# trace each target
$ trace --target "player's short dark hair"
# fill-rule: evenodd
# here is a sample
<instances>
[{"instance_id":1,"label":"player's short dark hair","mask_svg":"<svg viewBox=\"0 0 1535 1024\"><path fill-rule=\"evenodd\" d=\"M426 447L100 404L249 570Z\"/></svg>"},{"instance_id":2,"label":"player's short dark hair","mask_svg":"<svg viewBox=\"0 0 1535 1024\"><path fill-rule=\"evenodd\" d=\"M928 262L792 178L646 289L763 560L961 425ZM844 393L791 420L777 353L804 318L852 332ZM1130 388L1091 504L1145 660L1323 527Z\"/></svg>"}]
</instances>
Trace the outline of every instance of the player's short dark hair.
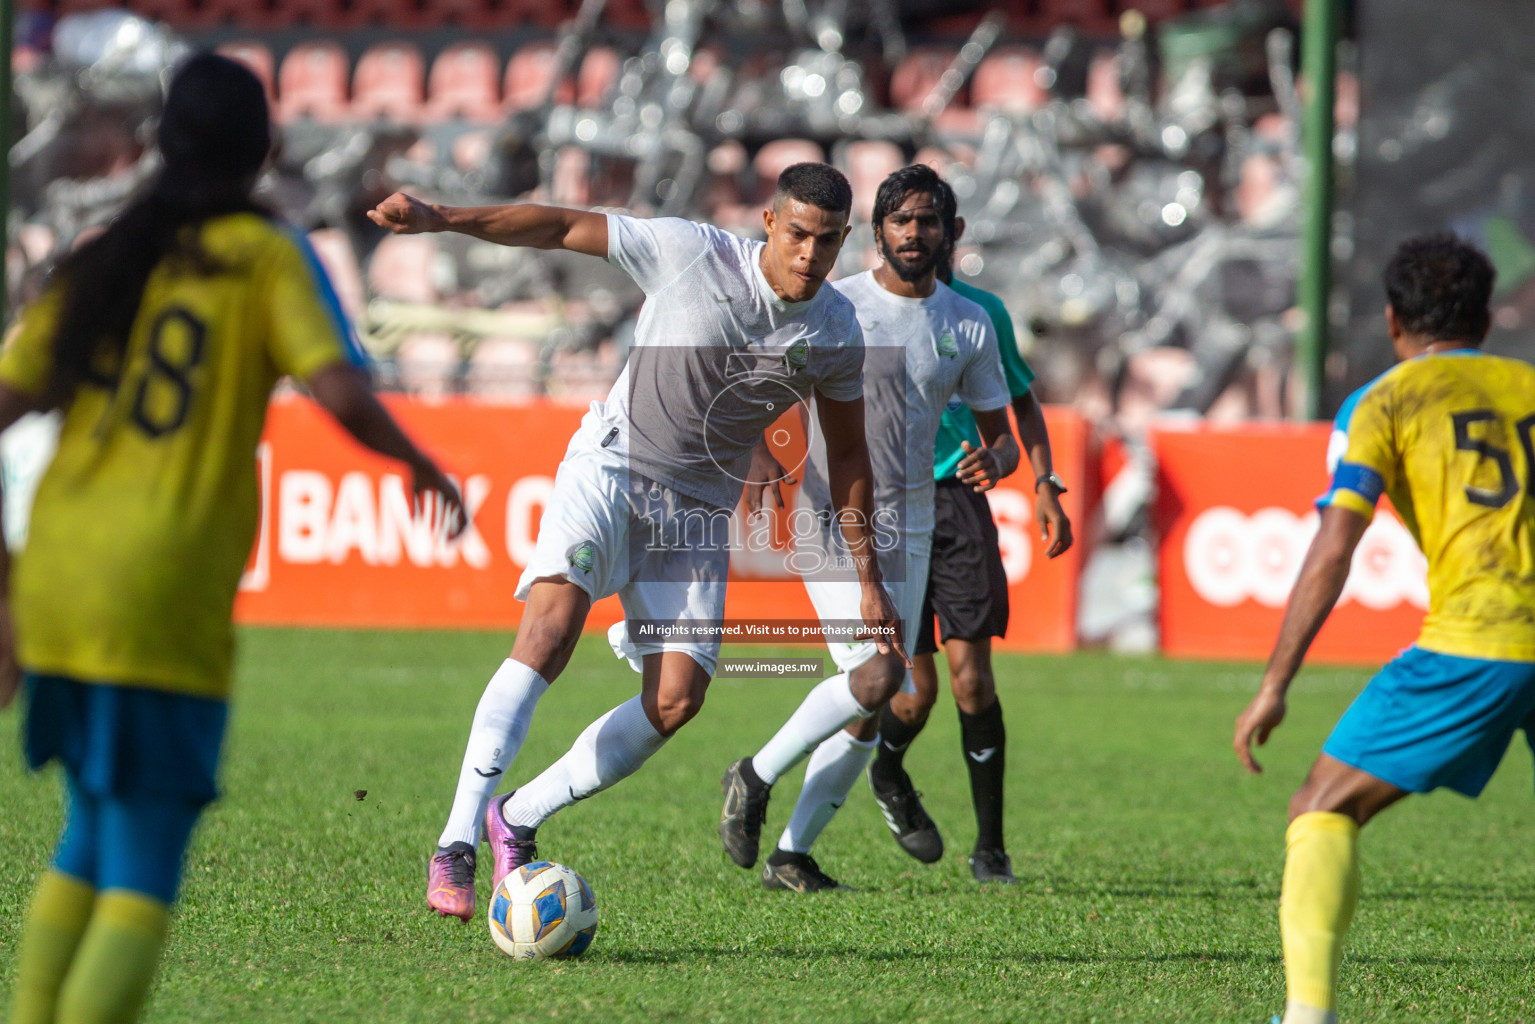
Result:
<instances>
[{"instance_id":1,"label":"player's short dark hair","mask_svg":"<svg viewBox=\"0 0 1535 1024\"><path fill-rule=\"evenodd\" d=\"M1383 277L1388 300L1402 328L1412 334L1439 340L1479 343L1484 339L1490 324L1489 302L1497 274L1488 257L1473 245L1448 232L1414 237L1401 244L1387 265Z\"/></svg>"},{"instance_id":2,"label":"player's short dark hair","mask_svg":"<svg viewBox=\"0 0 1535 1024\"><path fill-rule=\"evenodd\" d=\"M776 211L784 199L792 199L830 212L850 214L852 204L852 191L846 177L834 167L824 163L802 162L787 167L779 175L773 198L773 207Z\"/></svg>"}]
</instances>

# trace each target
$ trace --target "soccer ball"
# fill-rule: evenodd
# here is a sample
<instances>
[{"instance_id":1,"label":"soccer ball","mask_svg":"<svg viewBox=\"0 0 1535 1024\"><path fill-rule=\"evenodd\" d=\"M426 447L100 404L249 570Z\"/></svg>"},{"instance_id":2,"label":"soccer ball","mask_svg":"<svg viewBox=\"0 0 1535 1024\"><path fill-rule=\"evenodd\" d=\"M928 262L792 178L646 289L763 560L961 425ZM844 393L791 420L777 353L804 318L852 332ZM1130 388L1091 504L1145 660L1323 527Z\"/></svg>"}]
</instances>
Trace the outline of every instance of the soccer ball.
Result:
<instances>
[{"instance_id":1,"label":"soccer ball","mask_svg":"<svg viewBox=\"0 0 1535 1024\"><path fill-rule=\"evenodd\" d=\"M506 876L492 893L488 913L489 929L494 942L507 955L518 960L579 957L587 950L595 934L598 921L596 901L590 887L582 877L569 867L548 861L537 861L518 868Z\"/></svg>"}]
</instances>

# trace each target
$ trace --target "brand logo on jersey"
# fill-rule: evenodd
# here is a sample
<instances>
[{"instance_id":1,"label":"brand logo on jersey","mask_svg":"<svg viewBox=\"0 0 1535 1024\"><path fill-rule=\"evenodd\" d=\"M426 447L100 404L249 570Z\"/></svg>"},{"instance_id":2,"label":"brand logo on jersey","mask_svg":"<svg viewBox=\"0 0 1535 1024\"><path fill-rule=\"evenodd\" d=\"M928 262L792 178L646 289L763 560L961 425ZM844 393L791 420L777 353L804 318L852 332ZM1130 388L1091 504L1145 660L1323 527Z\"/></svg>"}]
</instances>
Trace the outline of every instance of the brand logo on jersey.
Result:
<instances>
[{"instance_id":1,"label":"brand logo on jersey","mask_svg":"<svg viewBox=\"0 0 1535 1024\"><path fill-rule=\"evenodd\" d=\"M984 748L978 751L969 751L968 754L971 759L979 764L989 761L998 748L993 747L991 748Z\"/></svg>"},{"instance_id":2,"label":"brand logo on jersey","mask_svg":"<svg viewBox=\"0 0 1535 1024\"><path fill-rule=\"evenodd\" d=\"M951 358L956 358L958 354L958 346L952 330L946 330L937 342L937 351L940 356Z\"/></svg>"},{"instance_id":3,"label":"brand logo on jersey","mask_svg":"<svg viewBox=\"0 0 1535 1024\"><path fill-rule=\"evenodd\" d=\"M478 775L484 778L492 778L502 774L502 769L492 767L489 771L484 771L476 767L475 770Z\"/></svg>"},{"instance_id":4,"label":"brand logo on jersey","mask_svg":"<svg viewBox=\"0 0 1535 1024\"><path fill-rule=\"evenodd\" d=\"M571 567L583 572L590 572L593 568L595 556L595 549L591 542L585 541L567 552L567 562Z\"/></svg>"},{"instance_id":5,"label":"brand logo on jersey","mask_svg":"<svg viewBox=\"0 0 1535 1024\"><path fill-rule=\"evenodd\" d=\"M793 373L804 369L808 366L809 348L808 340L801 338L790 345L785 354L785 363Z\"/></svg>"}]
</instances>

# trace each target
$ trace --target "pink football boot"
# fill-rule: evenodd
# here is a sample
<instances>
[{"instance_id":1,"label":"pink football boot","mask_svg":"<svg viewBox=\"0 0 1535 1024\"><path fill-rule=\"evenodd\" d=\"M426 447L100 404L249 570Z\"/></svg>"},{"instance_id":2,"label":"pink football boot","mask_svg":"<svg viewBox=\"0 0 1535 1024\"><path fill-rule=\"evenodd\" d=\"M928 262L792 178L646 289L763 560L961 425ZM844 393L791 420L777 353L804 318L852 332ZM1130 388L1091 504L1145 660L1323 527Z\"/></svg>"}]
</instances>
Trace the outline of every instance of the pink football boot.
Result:
<instances>
[{"instance_id":1,"label":"pink football boot","mask_svg":"<svg viewBox=\"0 0 1535 1024\"><path fill-rule=\"evenodd\" d=\"M537 845L533 837L534 829L515 829L525 834L521 837L514 833L514 828L506 823L502 810L505 804L513 794L509 793L504 796L491 799L486 811L485 834L493 856L493 892L505 876L517 868L537 860Z\"/></svg>"},{"instance_id":2,"label":"pink football boot","mask_svg":"<svg viewBox=\"0 0 1535 1024\"><path fill-rule=\"evenodd\" d=\"M428 904L441 915L457 917L466 922L474 916L476 903L475 892L476 853L468 843L457 842L436 851L430 861L428 879Z\"/></svg>"}]
</instances>

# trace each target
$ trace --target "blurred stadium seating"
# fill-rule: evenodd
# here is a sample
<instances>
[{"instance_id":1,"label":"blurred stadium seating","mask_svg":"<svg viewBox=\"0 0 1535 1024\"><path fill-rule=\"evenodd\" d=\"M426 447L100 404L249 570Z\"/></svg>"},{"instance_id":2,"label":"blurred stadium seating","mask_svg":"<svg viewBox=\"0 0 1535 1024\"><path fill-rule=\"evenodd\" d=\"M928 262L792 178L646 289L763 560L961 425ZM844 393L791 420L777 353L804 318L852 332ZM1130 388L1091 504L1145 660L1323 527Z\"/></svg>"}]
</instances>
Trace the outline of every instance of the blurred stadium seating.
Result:
<instances>
[{"instance_id":1,"label":"blurred stadium seating","mask_svg":"<svg viewBox=\"0 0 1535 1024\"><path fill-rule=\"evenodd\" d=\"M489 44L481 42L460 42L446 47L433 61L427 87L427 101L422 113L423 119L430 122L458 119L480 123L498 119L501 107L499 62L494 50Z\"/></svg>"},{"instance_id":2,"label":"blurred stadium seating","mask_svg":"<svg viewBox=\"0 0 1535 1024\"><path fill-rule=\"evenodd\" d=\"M580 117L608 118L657 94L633 92L633 70L654 26L654 1L608 0L599 32L584 43L561 81L554 33L575 15L579 0L130 0L127 9L164 21L196 45L210 45L250 66L267 87L284 139L289 182L299 182L301 217L345 304L400 386L429 395L466 392L506 401L537 393L581 396L604 389L622 362L620 335L637 295L622 312L596 320L568 295L616 285L555 264L527 263L414 237L378 239L359 215L398 181L426 194L497 196L490 179L520 159L533 165L537 199L569 204L630 206L635 164L581 136ZM1124 118L1127 96L1117 55L1121 14L1137 9L1156 22L1209 7L1208 0L1002 0L1007 29L927 129L901 141L849 131L810 131L803 119L785 130L710 139L703 182L686 212L744 233L760 232L760 211L779 172L794 161L830 159L848 174L855 194L855 234L841 272L874 264L867 222L879 181L911 158L931 163L960 178L977 173L976 158L1012 158L981 147L982 130L1003 121L1022 126L1056 101L1044 52L1051 31L1070 25L1088 41L1085 94L1070 102L1106 123ZM867 47L858 61L860 97L911 124L989 5L958 0L942 15L902 21L910 45L887 64ZM684 82L704 96L722 80L735 92L714 97L729 111L769 107L790 52L758 50L754 40L701 40L690 51ZM1285 211L1282 157L1267 152L1240 158L1241 181L1231 189L1231 212L1242 223L1263 223L1271 210ZM549 101L566 109L582 144L558 143L547 152L519 153L507 127L519 117L543 118ZM119 7L99 0L21 0L21 9L50 16ZM980 267L986 232L1024 230L975 222L967 257ZM1080 197L1104 186L1091 167L1061 184ZM402 160L432 171L431 185L384 173ZM506 317L464 326L466 310L514 310ZM997 189L992 206L1020 181L969 182L969 187ZM1156 195L1135 200L1155 215L1175 197ZM17 66L33 67L42 58L28 43ZM445 310L447 319L424 316L425 306ZM67 240L69 231L29 224ZM27 266L46 262L27 251Z\"/></svg>"},{"instance_id":3,"label":"blurred stadium seating","mask_svg":"<svg viewBox=\"0 0 1535 1024\"><path fill-rule=\"evenodd\" d=\"M347 54L340 44L332 41L302 42L291 49L283 59L278 76L278 103L275 114L279 124L305 117L324 122L344 121L350 114L348 81L349 63Z\"/></svg>"},{"instance_id":4,"label":"blurred stadium seating","mask_svg":"<svg viewBox=\"0 0 1535 1024\"><path fill-rule=\"evenodd\" d=\"M417 124L425 112L425 63L418 48L406 42L391 42L370 46L359 59L353 76L351 117L356 120L384 119L404 124Z\"/></svg>"},{"instance_id":5,"label":"blurred stadium seating","mask_svg":"<svg viewBox=\"0 0 1535 1024\"><path fill-rule=\"evenodd\" d=\"M1035 78L1041 63L1038 52L1030 48L1010 47L992 51L981 62L974 73L971 84L971 99L974 106L982 110L995 110L1007 113L1029 113L1045 105L1048 100L1048 92Z\"/></svg>"},{"instance_id":6,"label":"blurred stadium seating","mask_svg":"<svg viewBox=\"0 0 1535 1024\"><path fill-rule=\"evenodd\" d=\"M340 32L379 27L401 31L457 29L473 32L501 29L552 29L574 17L580 0L132 0L124 5L103 0L19 0L19 10L63 14L121 7L190 32L232 26L260 30L308 29L321 32ZM999 0L993 3L955 3L956 12L928 19L927 30L942 35L963 34L990 8L1006 12L1013 34L1041 36L1060 24L1070 24L1092 35L1111 36L1117 31L1117 17L1125 11L1136 10L1156 21L1218 4L1222 0ZM604 23L621 32L644 32L653 27L654 17L648 0L608 0L603 13ZM1303 0L1290 0L1290 6L1299 15Z\"/></svg>"}]
</instances>

